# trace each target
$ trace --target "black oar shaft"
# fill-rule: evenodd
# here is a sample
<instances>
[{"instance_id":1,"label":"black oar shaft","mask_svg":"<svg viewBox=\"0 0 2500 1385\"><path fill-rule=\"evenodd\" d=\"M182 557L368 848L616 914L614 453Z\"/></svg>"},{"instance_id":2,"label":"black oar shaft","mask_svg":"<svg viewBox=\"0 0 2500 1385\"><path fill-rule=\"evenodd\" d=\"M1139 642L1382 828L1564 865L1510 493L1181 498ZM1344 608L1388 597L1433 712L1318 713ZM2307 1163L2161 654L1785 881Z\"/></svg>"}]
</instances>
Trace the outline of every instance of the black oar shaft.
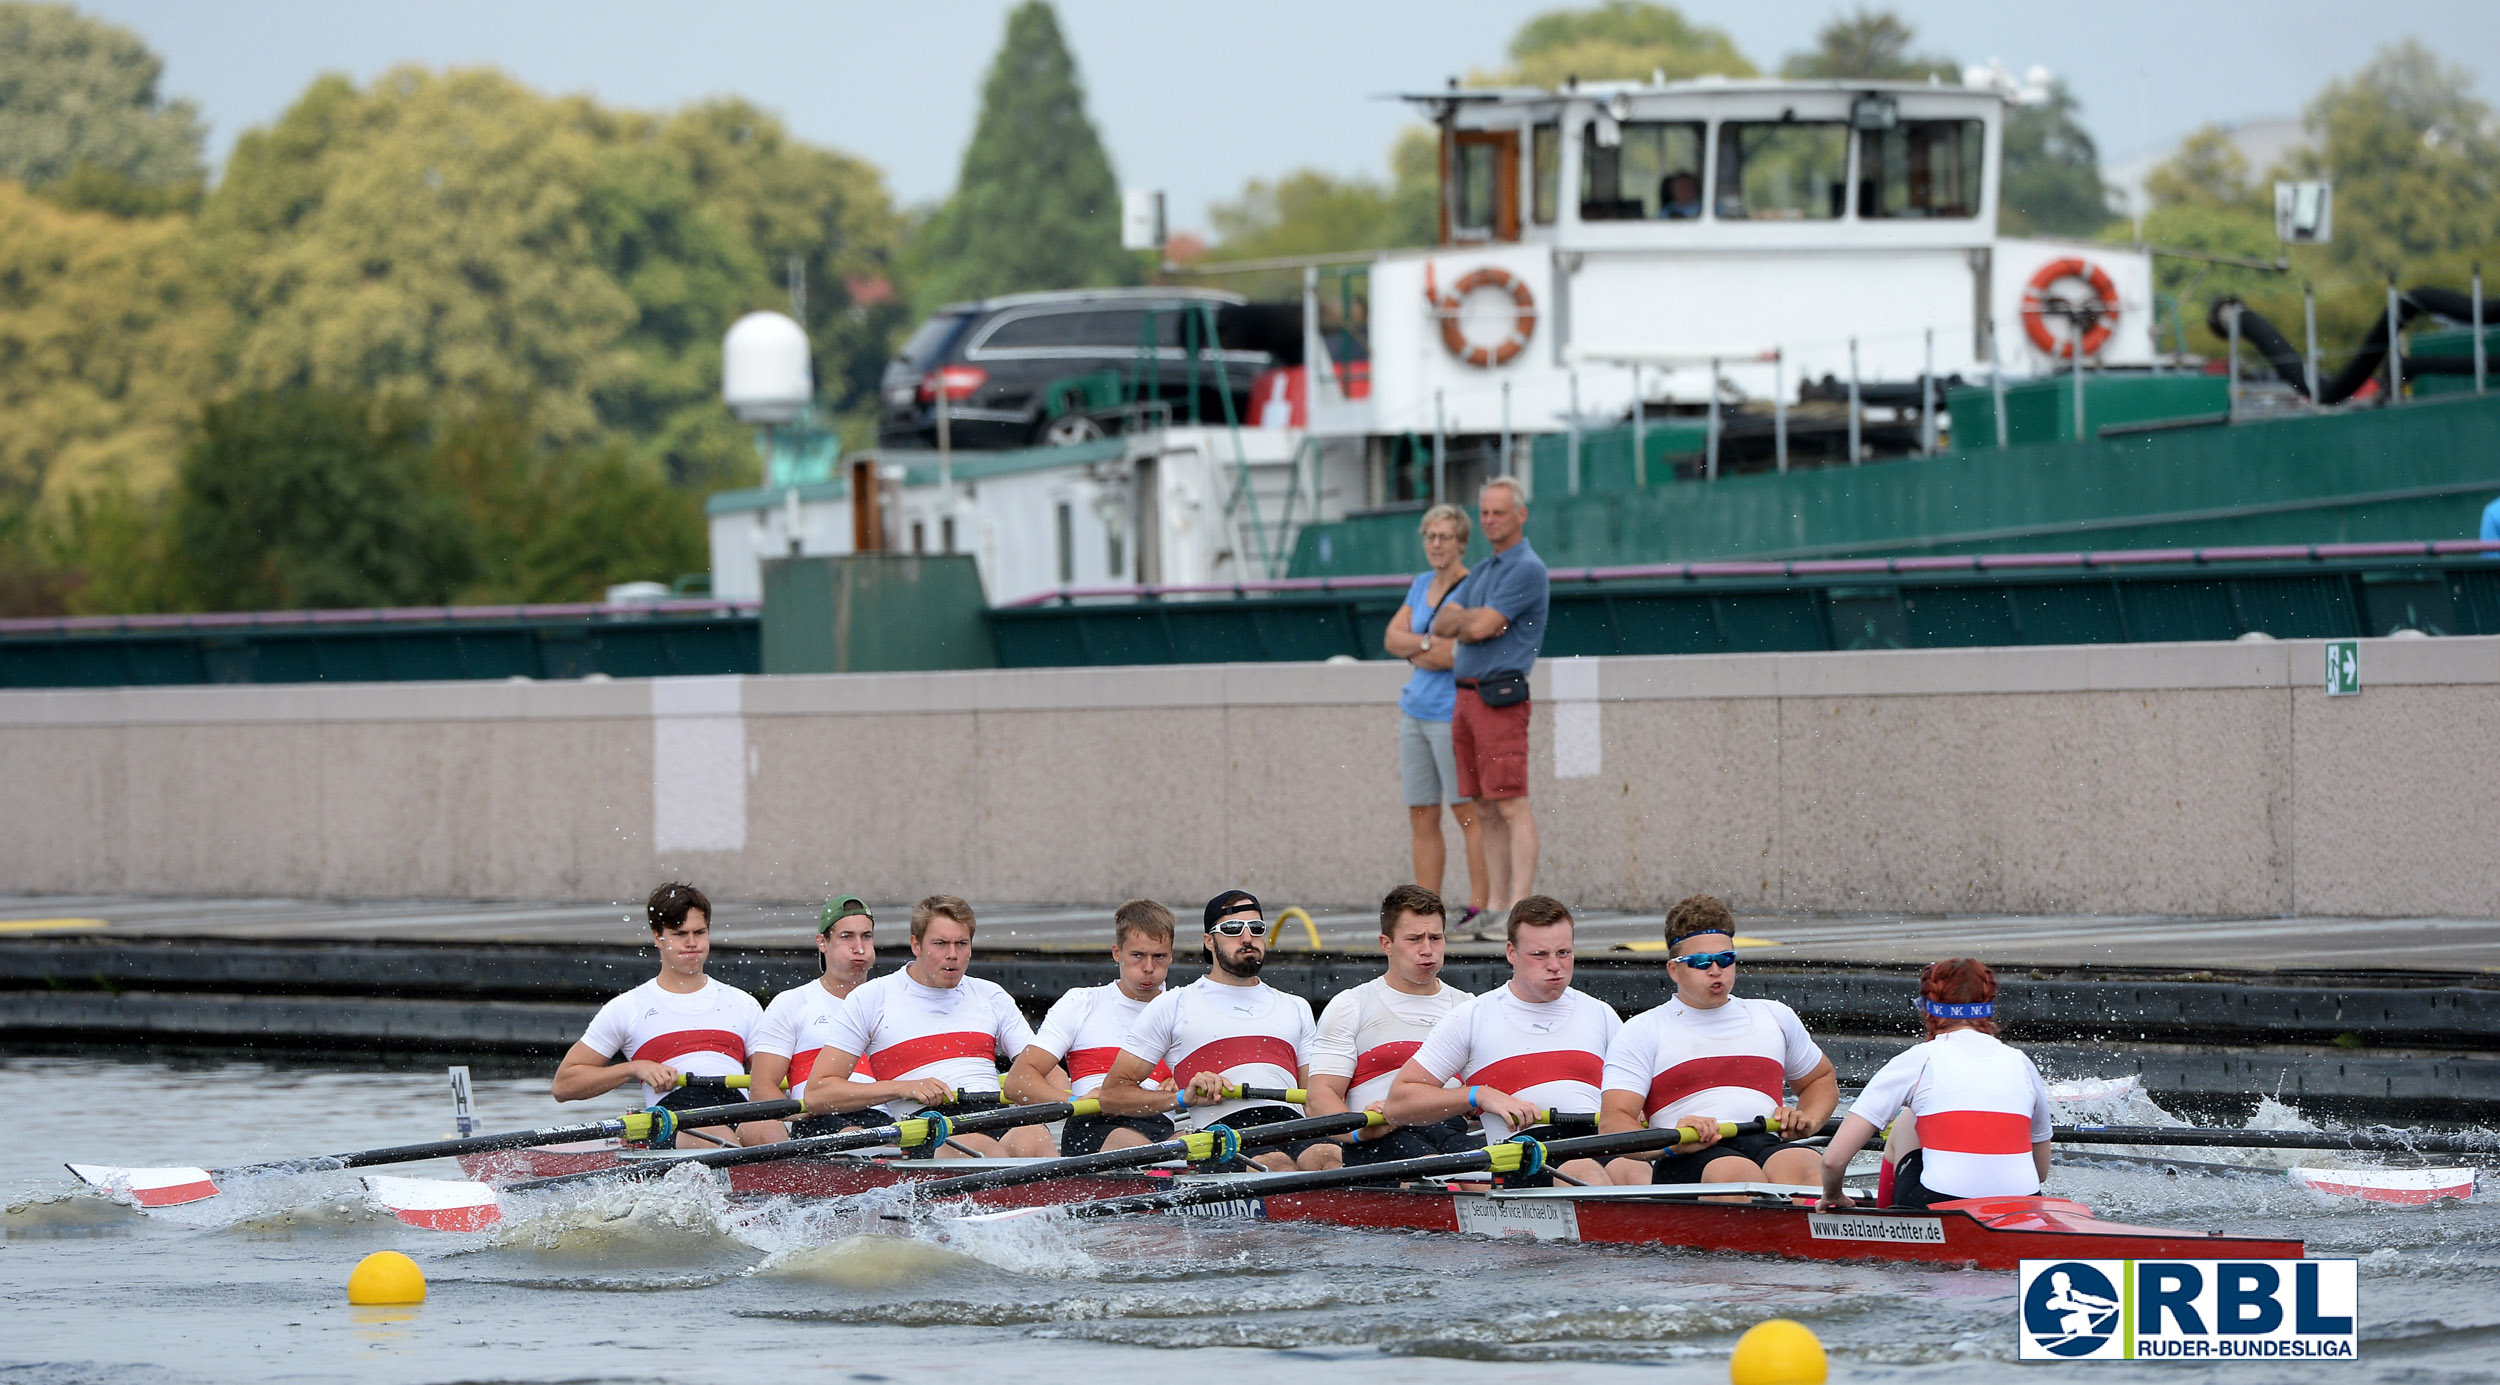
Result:
<instances>
[{"instance_id":1,"label":"black oar shaft","mask_svg":"<svg viewBox=\"0 0 2500 1385\"><path fill-rule=\"evenodd\" d=\"M2409 1153L2446 1153L2500 1156L2500 1142L2488 1136L2418 1133L2235 1130L2161 1126L2058 1126L2053 1129L2053 1144L2109 1144L2206 1148L2272 1148Z\"/></svg>"},{"instance_id":2,"label":"black oar shaft","mask_svg":"<svg viewBox=\"0 0 2500 1385\"><path fill-rule=\"evenodd\" d=\"M506 1191L523 1192L582 1182L652 1177L687 1163L717 1169L843 1152L900 1143L906 1121L753 1147L719 1150L673 1159L639 1161L512 1184ZM953 1133L979 1133L988 1130L1054 1122L1081 1113L1079 1108L1098 1109L1090 1100L1079 1103L1065 1102L989 1109L946 1118Z\"/></svg>"},{"instance_id":3,"label":"black oar shaft","mask_svg":"<svg viewBox=\"0 0 2500 1385\"><path fill-rule=\"evenodd\" d=\"M599 1139L617 1138L627 1133L627 1120L621 1116L573 1125L508 1132L216 1169L216 1177L358 1168ZM741 1100L718 1106L673 1112L677 1126L697 1128L785 1118L799 1114L800 1104L795 1101L750 1102Z\"/></svg>"},{"instance_id":4,"label":"black oar shaft","mask_svg":"<svg viewBox=\"0 0 2500 1385\"><path fill-rule=\"evenodd\" d=\"M1375 1183L1396 1183L1414 1179L1487 1171L1503 1158L1503 1141L1483 1149L1361 1166L1194 1183L1167 1191L1075 1204L1062 1209L1072 1216L1087 1218L1148 1212ZM1543 1142L1548 1167L1571 1159L1600 1158L1641 1153L1683 1143L1687 1132L1675 1127L1629 1131ZM1734 1134L1758 1133L1765 1127L1759 1119L1735 1126Z\"/></svg>"},{"instance_id":5,"label":"black oar shaft","mask_svg":"<svg viewBox=\"0 0 2500 1385\"><path fill-rule=\"evenodd\" d=\"M1206 1131L1157 1143L1038 1162L1015 1168L986 1170L948 1178L921 1181L914 1186L915 1195L926 1198L954 1196L1081 1174L1145 1166L1177 1159L1192 1158L1191 1144L1205 1139ZM1242 1128L1234 1132L1240 1149L1260 1148L1306 1138L1319 1138L1357 1130L1376 1122L1371 1113L1346 1112Z\"/></svg>"}]
</instances>

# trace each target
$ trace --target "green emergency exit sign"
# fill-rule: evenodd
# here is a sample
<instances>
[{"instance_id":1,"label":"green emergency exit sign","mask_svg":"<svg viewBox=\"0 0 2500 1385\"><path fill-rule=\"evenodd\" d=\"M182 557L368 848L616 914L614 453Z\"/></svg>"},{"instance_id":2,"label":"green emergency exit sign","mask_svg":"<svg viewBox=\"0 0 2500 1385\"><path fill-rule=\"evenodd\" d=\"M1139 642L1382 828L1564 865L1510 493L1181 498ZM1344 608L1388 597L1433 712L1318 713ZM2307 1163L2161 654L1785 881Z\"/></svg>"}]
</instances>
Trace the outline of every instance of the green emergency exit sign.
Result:
<instances>
[{"instance_id":1,"label":"green emergency exit sign","mask_svg":"<svg viewBox=\"0 0 2500 1385\"><path fill-rule=\"evenodd\" d=\"M2328 642L2325 646L2325 692L2331 696L2357 695L2361 690L2358 666L2358 642L2351 640Z\"/></svg>"}]
</instances>

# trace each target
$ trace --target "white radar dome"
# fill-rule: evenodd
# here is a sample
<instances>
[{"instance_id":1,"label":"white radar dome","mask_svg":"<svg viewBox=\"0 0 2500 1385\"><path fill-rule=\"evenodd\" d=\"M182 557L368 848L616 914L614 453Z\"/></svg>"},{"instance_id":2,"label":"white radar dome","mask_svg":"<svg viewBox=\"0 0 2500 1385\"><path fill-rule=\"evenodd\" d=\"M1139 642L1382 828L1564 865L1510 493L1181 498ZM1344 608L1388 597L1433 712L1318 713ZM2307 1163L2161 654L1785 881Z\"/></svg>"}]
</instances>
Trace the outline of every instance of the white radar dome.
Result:
<instances>
[{"instance_id":1,"label":"white radar dome","mask_svg":"<svg viewBox=\"0 0 2500 1385\"><path fill-rule=\"evenodd\" d=\"M789 316L776 312L760 311L745 315L732 325L724 339L723 399L739 420L758 424L786 422L803 414L812 399L812 381L809 344L804 329Z\"/></svg>"}]
</instances>

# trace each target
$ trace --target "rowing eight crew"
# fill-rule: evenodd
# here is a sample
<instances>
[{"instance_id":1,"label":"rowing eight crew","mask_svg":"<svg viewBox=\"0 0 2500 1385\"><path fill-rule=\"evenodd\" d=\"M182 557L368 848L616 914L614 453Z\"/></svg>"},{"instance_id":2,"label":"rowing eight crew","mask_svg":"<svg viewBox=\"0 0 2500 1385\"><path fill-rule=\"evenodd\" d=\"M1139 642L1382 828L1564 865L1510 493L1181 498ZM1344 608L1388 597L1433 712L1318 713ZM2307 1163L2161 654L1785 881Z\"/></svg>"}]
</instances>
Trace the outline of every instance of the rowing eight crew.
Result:
<instances>
[{"instance_id":1,"label":"rowing eight crew","mask_svg":"<svg viewBox=\"0 0 2500 1385\"><path fill-rule=\"evenodd\" d=\"M1684 1126L1694 1134L1675 1154L1566 1162L1556 1173L1577 1184L1823 1183L1826 1206L1848 1206L1838 1184L1849 1159L1891 1126L1884 1154L1885 1200L1913 1206L1956 1197L2036 1194L2046 1174L2049 1118L2045 1089L2028 1057L1994 1038L1994 976L1976 960L1939 963L1922 975L1920 1001L1930 1040L1893 1059L1868 1086L1827 1150L1802 1142L1823 1127L1839 1102L1833 1066L1786 1004L1735 996L1735 920L1722 900L1696 894L1670 910L1666 931L1674 996L1629 1022L1574 986L1573 919L1560 901L1532 895L1508 913L1509 983L1480 997L1443 983L1445 909L1437 895L1411 884L1389 892L1380 909L1384 974L1337 995L1316 1024L1308 1003L1259 980L1270 929L1255 895L1227 890L1204 907L1206 978L1167 990L1175 920L1153 900L1130 901L1114 915L1117 982L1068 991L1034 1032L1001 987L968 974L975 923L969 904L941 894L913 906L910 965L872 981L874 918L856 896L835 897L819 919L820 979L777 996L770 1011L703 974L711 905L693 886L669 884L648 904L661 975L606 1005L556 1074L558 1099L583 1100L639 1078L653 1102L683 1109L721 1100L676 1078L730 1076L753 1065L752 1099L773 1100L785 1085L808 1114L788 1126L761 1120L734 1128L744 1145L881 1124L941 1103L956 1111L1094 1096L1103 1114L1069 1120L1054 1148L1044 1127L951 1138L939 1157L1074 1155L1160 1142L1182 1127L1265 1125L1300 1113L1256 1092L1227 1099L1226 1088L1307 1088L1310 1114L1379 1110L1389 1124L1340 1139L1303 1140L1249 1156L1269 1170L1380 1162L1476 1147L1521 1133L1541 1138L1540 1112L1596 1112L1603 1132ZM1759 1117L1775 1132L1720 1139L1720 1124Z\"/></svg>"}]
</instances>

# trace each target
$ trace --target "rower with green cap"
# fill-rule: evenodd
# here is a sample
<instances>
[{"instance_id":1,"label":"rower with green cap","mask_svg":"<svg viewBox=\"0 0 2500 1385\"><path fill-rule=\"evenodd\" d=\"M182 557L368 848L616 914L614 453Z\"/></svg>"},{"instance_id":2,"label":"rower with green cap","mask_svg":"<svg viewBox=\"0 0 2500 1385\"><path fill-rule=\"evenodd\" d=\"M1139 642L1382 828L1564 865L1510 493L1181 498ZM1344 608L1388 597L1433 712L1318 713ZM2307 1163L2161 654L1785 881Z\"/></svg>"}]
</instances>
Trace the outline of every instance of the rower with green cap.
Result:
<instances>
[{"instance_id":1,"label":"rower with green cap","mask_svg":"<svg viewBox=\"0 0 2500 1385\"><path fill-rule=\"evenodd\" d=\"M766 1010L750 1045L751 1100L804 1099L805 1087L834 1022L854 989L867 979L875 963L874 916L859 896L835 895L823 905L816 937L822 973L817 981L780 992ZM858 1112L832 1112L792 1122L785 1133L780 1123L749 1123L746 1144L767 1143L791 1136L807 1137L883 1123L886 1113L872 1107ZM875 1080L864 1061L851 1073L850 1081L866 1083Z\"/></svg>"}]
</instances>

